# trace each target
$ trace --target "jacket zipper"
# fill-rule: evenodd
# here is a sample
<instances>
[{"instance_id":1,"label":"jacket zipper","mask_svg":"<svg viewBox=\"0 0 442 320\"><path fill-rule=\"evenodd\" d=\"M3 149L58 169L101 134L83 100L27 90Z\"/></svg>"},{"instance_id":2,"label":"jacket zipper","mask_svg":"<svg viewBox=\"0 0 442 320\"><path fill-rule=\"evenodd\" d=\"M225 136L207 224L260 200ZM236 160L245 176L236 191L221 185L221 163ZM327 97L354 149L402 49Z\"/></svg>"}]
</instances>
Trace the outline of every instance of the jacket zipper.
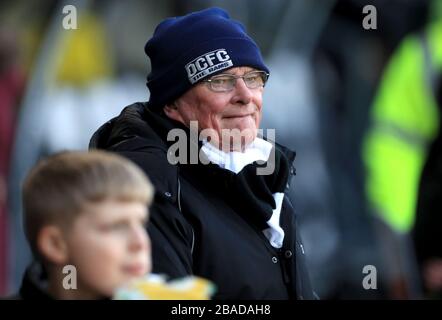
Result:
<instances>
[{"instance_id":1,"label":"jacket zipper","mask_svg":"<svg viewBox=\"0 0 442 320\"><path fill-rule=\"evenodd\" d=\"M178 179L178 204L179 211L182 212L181 205L181 193L180 180Z\"/></svg>"},{"instance_id":2,"label":"jacket zipper","mask_svg":"<svg viewBox=\"0 0 442 320\"><path fill-rule=\"evenodd\" d=\"M180 180L178 179L178 198L177 200L178 204L179 211L182 213L181 202L181 191ZM193 254L195 241L195 237L193 227L191 227L192 231L192 238L191 251L192 256Z\"/></svg>"}]
</instances>

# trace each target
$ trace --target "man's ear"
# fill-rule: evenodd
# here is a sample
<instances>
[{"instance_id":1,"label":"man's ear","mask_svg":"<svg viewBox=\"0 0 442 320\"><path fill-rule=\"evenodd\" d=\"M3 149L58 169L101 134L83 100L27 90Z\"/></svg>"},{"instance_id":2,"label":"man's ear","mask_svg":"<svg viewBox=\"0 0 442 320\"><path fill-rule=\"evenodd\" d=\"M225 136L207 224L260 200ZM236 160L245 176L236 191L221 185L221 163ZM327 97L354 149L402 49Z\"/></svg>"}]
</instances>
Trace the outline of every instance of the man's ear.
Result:
<instances>
[{"instance_id":1,"label":"man's ear","mask_svg":"<svg viewBox=\"0 0 442 320\"><path fill-rule=\"evenodd\" d=\"M173 120L183 123L184 123L184 121L179 111L178 110L178 105L176 101L173 102L173 103L165 105L163 109L165 114L170 118Z\"/></svg>"},{"instance_id":2,"label":"man's ear","mask_svg":"<svg viewBox=\"0 0 442 320\"><path fill-rule=\"evenodd\" d=\"M40 231L37 237L37 241L38 249L43 256L49 261L53 263L61 265L67 263L68 257L68 250L66 242L62 231L60 227L53 225L45 225Z\"/></svg>"}]
</instances>

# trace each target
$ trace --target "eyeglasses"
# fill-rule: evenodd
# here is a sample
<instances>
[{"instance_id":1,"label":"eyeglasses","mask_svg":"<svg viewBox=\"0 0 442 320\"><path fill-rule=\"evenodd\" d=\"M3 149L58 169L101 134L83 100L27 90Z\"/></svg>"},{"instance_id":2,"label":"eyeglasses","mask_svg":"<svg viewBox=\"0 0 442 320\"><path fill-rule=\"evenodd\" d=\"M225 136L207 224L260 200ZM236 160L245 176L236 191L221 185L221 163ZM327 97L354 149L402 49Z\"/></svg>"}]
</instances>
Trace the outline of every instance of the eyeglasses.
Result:
<instances>
[{"instance_id":1,"label":"eyeglasses","mask_svg":"<svg viewBox=\"0 0 442 320\"><path fill-rule=\"evenodd\" d=\"M242 78L246 85L250 89L255 89L260 87L264 87L268 79L269 74L263 71L253 71L245 74L241 76L230 74L222 74L214 76L209 79L202 81L208 83L208 87L215 92L227 92L233 90L236 85L237 79Z\"/></svg>"}]
</instances>

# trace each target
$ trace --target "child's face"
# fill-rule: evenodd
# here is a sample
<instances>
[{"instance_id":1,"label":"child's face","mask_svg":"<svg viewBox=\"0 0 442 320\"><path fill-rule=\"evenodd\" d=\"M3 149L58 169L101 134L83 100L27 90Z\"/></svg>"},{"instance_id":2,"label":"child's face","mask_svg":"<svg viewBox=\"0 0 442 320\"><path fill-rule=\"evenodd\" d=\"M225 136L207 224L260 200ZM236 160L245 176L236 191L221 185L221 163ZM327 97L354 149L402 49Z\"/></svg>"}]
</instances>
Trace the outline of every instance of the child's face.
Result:
<instances>
[{"instance_id":1,"label":"child's face","mask_svg":"<svg viewBox=\"0 0 442 320\"><path fill-rule=\"evenodd\" d=\"M151 270L151 255L150 242L145 227L147 216L147 209L145 204L137 202L104 201L98 204L90 205L87 210L76 218L72 227L66 236L69 264L76 266L77 274L78 290L85 290L87 294L111 297L115 289L133 278L148 274Z\"/></svg>"}]
</instances>

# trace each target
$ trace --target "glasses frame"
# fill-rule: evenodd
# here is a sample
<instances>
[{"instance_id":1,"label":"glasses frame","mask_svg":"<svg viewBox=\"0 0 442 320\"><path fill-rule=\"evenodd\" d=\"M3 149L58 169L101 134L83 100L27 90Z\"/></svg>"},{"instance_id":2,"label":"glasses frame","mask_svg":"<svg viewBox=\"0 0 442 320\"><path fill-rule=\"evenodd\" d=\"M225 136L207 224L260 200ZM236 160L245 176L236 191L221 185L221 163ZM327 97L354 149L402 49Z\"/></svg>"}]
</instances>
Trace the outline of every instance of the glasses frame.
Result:
<instances>
[{"instance_id":1,"label":"glasses frame","mask_svg":"<svg viewBox=\"0 0 442 320\"><path fill-rule=\"evenodd\" d=\"M208 79L204 79L203 82L208 83L208 87L211 91L216 92L228 92L232 91L235 87L238 79L242 78L247 88L252 89L256 89L261 87L265 87L269 77L269 73L259 70L254 70L256 71L251 71L246 73L243 75L236 75L225 73L216 75ZM221 77L224 76L231 77L234 81L232 86L231 89L223 90L217 90L213 88L213 86L212 81L216 79L214 78ZM253 73L258 73L263 76L263 84L262 86L260 85L256 87L249 87L244 79L246 77L251 74L255 74Z\"/></svg>"}]
</instances>

